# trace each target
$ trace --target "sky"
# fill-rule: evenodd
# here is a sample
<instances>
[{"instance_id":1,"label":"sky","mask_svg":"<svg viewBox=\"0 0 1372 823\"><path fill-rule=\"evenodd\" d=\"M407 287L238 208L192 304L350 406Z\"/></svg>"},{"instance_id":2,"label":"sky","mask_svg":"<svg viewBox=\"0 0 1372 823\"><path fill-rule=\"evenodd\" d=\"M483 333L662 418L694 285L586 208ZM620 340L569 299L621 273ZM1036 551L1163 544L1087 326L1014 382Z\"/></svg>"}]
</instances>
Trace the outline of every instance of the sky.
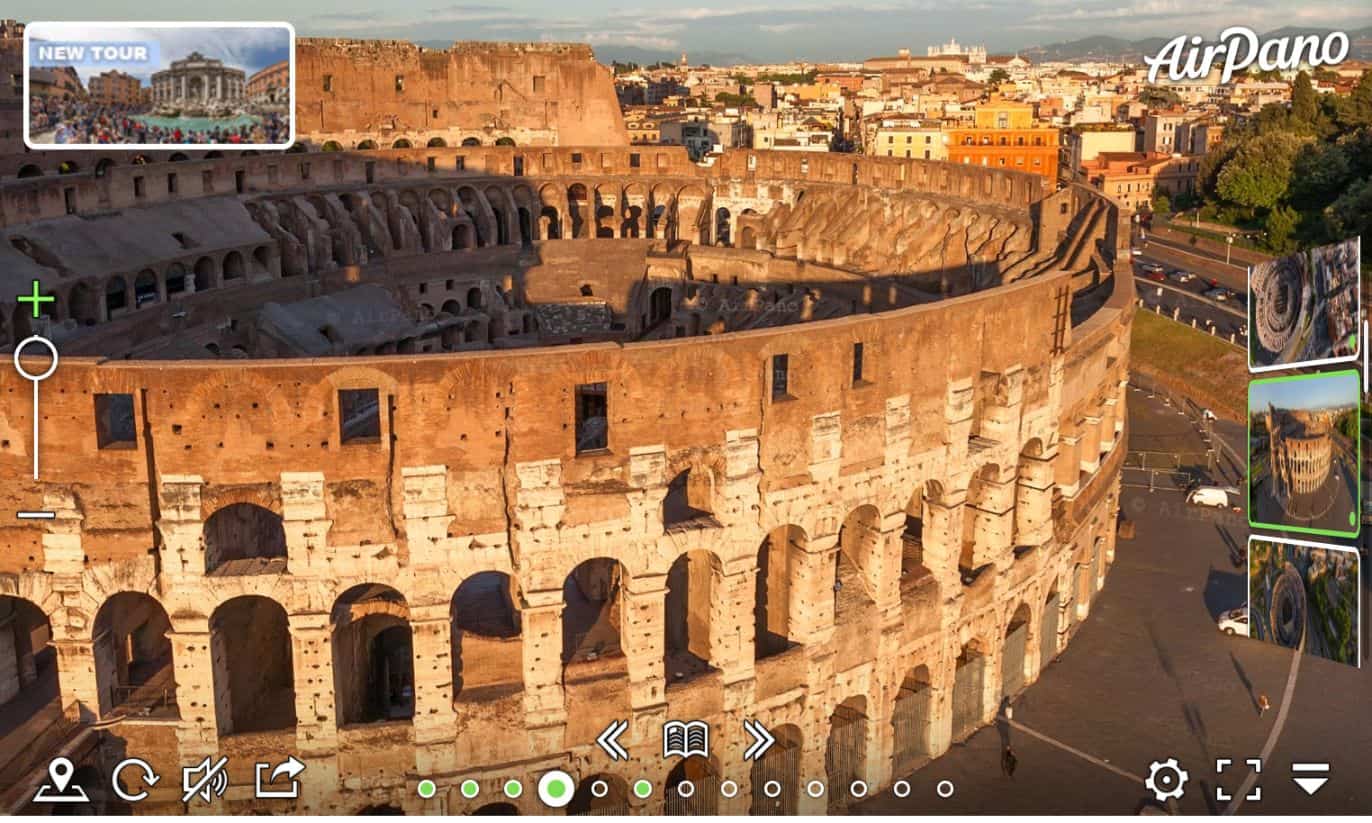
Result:
<instances>
[{"instance_id":1,"label":"sky","mask_svg":"<svg viewBox=\"0 0 1372 823\"><path fill-rule=\"evenodd\" d=\"M1372 24L1372 6L1365 0L1130 0L850 0L841 3L834 0L697 0L710 6L645 2L627 4L620 0L511 0L497 4L486 0L235 0L230 19L292 22L301 36L381 37L428 41L477 40L547 40L589 42L592 46L637 47L671 54L709 51L744 55L760 61L860 59L894 52L903 46L923 55L925 47L955 37L962 43L984 44L995 53L1101 34L1131 39L1188 34L1211 36L1228 25L1248 25L1259 33L1289 25L1354 29ZM24 20L185 20L186 0L69 0L57 5L48 0L6 0L3 15Z\"/></svg>"},{"instance_id":2,"label":"sky","mask_svg":"<svg viewBox=\"0 0 1372 823\"><path fill-rule=\"evenodd\" d=\"M242 69L247 77L271 65L290 58L288 30L282 27L168 28L152 28L92 26L39 26L29 29L31 56L36 55L34 44L40 41L55 43L156 43L156 61L151 63L103 62L97 64L78 64L73 66L84 81L105 71L118 70L137 78L148 86L152 73L168 68L171 61L180 60L196 50L207 58L222 60L226 66Z\"/></svg>"},{"instance_id":3,"label":"sky","mask_svg":"<svg viewBox=\"0 0 1372 823\"><path fill-rule=\"evenodd\" d=\"M1358 376L1356 372L1340 372L1307 379L1251 382L1249 404L1251 410L1265 409L1269 403L1280 409L1317 409L1356 405L1358 398Z\"/></svg>"}]
</instances>

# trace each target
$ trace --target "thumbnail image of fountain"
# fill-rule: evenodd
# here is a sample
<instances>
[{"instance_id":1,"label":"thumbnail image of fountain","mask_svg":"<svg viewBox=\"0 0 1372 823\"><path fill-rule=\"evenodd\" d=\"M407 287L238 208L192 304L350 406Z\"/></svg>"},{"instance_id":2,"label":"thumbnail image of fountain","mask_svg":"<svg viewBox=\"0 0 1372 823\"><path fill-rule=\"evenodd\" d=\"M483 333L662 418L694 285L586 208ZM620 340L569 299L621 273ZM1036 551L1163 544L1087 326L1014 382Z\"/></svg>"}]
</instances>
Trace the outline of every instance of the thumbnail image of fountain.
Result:
<instances>
[{"instance_id":1,"label":"thumbnail image of fountain","mask_svg":"<svg viewBox=\"0 0 1372 823\"><path fill-rule=\"evenodd\" d=\"M1358 529L1358 462L1359 440L1358 373L1348 372L1253 381L1249 391L1250 470L1249 475L1250 521L1256 525L1355 536Z\"/></svg>"},{"instance_id":2,"label":"thumbnail image of fountain","mask_svg":"<svg viewBox=\"0 0 1372 823\"><path fill-rule=\"evenodd\" d=\"M1250 278L1250 366L1257 368L1307 363L1357 354L1358 297L1360 242L1355 238L1264 262L1253 267Z\"/></svg>"},{"instance_id":3,"label":"thumbnail image of fountain","mask_svg":"<svg viewBox=\"0 0 1372 823\"><path fill-rule=\"evenodd\" d=\"M1358 634L1359 604L1358 600L1359 558L1356 550L1332 546L1322 547L1277 540L1252 540L1249 551L1249 589L1250 633L1253 638L1339 662L1356 665L1359 659L1360 641Z\"/></svg>"}]
</instances>

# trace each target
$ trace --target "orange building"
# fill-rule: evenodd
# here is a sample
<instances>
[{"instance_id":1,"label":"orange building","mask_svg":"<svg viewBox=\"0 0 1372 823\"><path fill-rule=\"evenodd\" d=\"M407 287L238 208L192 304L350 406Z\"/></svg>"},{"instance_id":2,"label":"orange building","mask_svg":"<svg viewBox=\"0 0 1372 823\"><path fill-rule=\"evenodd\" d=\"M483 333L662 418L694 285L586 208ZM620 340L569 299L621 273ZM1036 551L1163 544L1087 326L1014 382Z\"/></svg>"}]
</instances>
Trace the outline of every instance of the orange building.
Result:
<instances>
[{"instance_id":1,"label":"orange building","mask_svg":"<svg viewBox=\"0 0 1372 823\"><path fill-rule=\"evenodd\" d=\"M138 78L116 70L111 70L91 77L88 84L88 98L100 104L131 105L141 104L144 100L143 89Z\"/></svg>"},{"instance_id":2,"label":"orange building","mask_svg":"<svg viewBox=\"0 0 1372 823\"><path fill-rule=\"evenodd\" d=\"M1181 193L1193 193L1199 168L1198 157L1144 152L1107 152L1101 152L1093 159L1082 163L1083 172L1094 187L1126 206L1137 211L1150 209L1154 194L1163 194L1171 197Z\"/></svg>"},{"instance_id":3,"label":"orange building","mask_svg":"<svg viewBox=\"0 0 1372 823\"><path fill-rule=\"evenodd\" d=\"M244 90L245 96L254 103L289 103L290 80L289 61L280 61L252 75L246 82Z\"/></svg>"},{"instance_id":4,"label":"orange building","mask_svg":"<svg viewBox=\"0 0 1372 823\"><path fill-rule=\"evenodd\" d=\"M1003 101L994 101L977 107L974 126L949 130L948 161L1037 173L1050 181L1057 180L1060 134L1058 128L1038 125L1034 118L1033 107L1028 104Z\"/></svg>"}]
</instances>

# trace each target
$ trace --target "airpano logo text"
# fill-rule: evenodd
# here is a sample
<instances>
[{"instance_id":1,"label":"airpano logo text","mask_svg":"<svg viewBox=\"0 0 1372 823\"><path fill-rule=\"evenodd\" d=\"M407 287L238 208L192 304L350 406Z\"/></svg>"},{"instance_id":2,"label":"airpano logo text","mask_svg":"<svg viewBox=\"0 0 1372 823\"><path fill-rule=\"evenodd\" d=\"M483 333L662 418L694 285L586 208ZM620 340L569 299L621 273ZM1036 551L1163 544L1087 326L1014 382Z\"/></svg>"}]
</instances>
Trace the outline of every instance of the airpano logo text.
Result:
<instances>
[{"instance_id":1,"label":"airpano logo text","mask_svg":"<svg viewBox=\"0 0 1372 823\"><path fill-rule=\"evenodd\" d=\"M1297 69L1303 64L1311 68L1340 63L1346 58L1349 50L1349 38L1343 31L1334 31L1324 35L1304 35L1276 37L1261 41L1257 34L1247 27L1233 26L1222 31L1217 42L1206 44L1203 37L1181 35L1171 40L1153 57L1145 57L1144 62L1149 66L1148 81L1156 84L1161 69L1166 69L1166 79L1171 81L1200 80L1208 77L1218 58L1224 57L1221 83L1229 83L1234 74L1253 65L1264 71Z\"/></svg>"}]
</instances>

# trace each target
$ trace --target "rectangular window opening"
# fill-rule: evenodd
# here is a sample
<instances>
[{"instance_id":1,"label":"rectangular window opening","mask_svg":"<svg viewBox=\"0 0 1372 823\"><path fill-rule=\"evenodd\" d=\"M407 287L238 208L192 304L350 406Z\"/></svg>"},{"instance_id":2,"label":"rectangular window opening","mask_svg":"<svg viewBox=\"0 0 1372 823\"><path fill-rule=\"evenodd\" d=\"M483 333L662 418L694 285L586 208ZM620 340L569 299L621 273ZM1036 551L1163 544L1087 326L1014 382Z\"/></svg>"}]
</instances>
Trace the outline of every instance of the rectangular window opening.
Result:
<instances>
[{"instance_id":1,"label":"rectangular window opening","mask_svg":"<svg viewBox=\"0 0 1372 823\"><path fill-rule=\"evenodd\" d=\"M338 392L340 439L343 445L380 442L380 419L379 390L374 388L368 389L343 389Z\"/></svg>"},{"instance_id":2,"label":"rectangular window opening","mask_svg":"<svg viewBox=\"0 0 1372 823\"><path fill-rule=\"evenodd\" d=\"M864 382L864 344L861 342L855 342L853 346L852 377L852 381L854 385L858 385Z\"/></svg>"},{"instance_id":3,"label":"rectangular window opening","mask_svg":"<svg viewBox=\"0 0 1372 823\"><path fill-rule=\"evenodd\" d=\"M789 356L785 354L778 354L772 356L772 388L771 395L773 400L785 399L789 397Z\"/></svg>"},{"instance_id":4,"label":"rectangular window opening","mask_svg":"<svg viewBox=\"0 0 1372 823\"><path fill-rule=\"evenodd\" d=\"M98 449L134 449L137 444L133 394L95 394L95 416Z\"/></svg>"},{"instance_id":5,"label":"rectangular window opening","mask_svg":"<svg viewBox=\"0 0 1372 823\"><path fill-rule=\"evenodd\" d=\"M575 392L575 420L576 452L580 453L608 449L607 383L577 384Z\"/></svg>"}]
</instances>

